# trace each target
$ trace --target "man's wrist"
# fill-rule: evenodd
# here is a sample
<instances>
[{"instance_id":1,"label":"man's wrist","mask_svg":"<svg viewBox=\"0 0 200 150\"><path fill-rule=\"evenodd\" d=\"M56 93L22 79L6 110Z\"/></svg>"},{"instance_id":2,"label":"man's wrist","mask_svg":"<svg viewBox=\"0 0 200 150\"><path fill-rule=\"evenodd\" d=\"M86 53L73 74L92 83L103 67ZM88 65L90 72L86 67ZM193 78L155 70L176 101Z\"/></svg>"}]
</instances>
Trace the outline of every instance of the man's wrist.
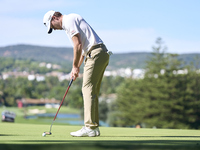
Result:
<instances>
[{"instance_id":1,"label":"man's wrist","mask_svg":"<svg viewBox=\"0 0 200 150\"><path fill-rule=\"evenodd\" d=\"M73 64L73 68L78 69L79 69L79 67L74 65Z\"/></svg>"}]
</instances>

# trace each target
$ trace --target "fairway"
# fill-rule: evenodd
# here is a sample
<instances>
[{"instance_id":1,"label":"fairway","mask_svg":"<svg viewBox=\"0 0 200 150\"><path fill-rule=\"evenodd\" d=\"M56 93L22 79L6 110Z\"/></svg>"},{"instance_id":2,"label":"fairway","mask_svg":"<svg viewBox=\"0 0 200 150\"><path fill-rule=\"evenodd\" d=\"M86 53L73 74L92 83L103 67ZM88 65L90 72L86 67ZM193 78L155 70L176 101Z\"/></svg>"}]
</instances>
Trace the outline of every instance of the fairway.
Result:
<instances>
[{"instance_id":1,"label":"fairway","mask_svg":"<svg viewBox=\"0 0 200 150\"><path fill-rule=\"evenodd\" d=\"M158 129L146 129L126 128L100 127L101 135L100 137L71 137L69 133L72 131L80 130L81 126L73 126L57 125L53 125L52 131L52 135L47 135L46 137L42 137L42 133L49 130L50 125L21 124L13 123L0 123L0 149L10 150L19 149L28 149L30 150L35 149L39 150L43 149L47 150L60 149L107 149L139 149L143 150L148 149L193 149L200 149L200 130L190 130Z\"/></svg>"}]
</instances>

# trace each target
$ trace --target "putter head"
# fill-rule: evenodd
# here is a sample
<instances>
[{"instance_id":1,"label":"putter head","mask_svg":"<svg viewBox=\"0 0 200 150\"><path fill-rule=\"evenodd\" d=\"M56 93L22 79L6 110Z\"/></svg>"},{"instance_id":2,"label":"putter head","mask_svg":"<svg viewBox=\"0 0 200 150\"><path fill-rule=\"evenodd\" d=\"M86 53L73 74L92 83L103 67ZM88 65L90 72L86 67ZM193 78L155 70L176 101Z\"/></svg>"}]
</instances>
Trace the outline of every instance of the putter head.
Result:
<instances>
[{"instance_id":1,"label":"putter head","mask_svg":"<svg viewBox=\"0 0 200 150\"><path fill-rule=\"evenodd\" d=\"M47 135L51 135L53 133L49 132L43 132Z\"/></svg>"}]
</instances>

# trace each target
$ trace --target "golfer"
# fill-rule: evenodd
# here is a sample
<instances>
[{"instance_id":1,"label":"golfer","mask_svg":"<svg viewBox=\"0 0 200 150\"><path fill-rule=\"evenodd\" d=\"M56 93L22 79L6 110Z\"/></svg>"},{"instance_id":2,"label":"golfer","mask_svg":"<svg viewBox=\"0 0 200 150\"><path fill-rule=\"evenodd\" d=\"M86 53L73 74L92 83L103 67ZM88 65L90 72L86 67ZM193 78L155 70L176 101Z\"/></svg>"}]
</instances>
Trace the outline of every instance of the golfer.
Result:
<instances>
[{"instance_id":1,"label":"golfer","mask_svg":"<svg viewBox=\"0 0 200 150\"><path fill-rule=\"evenodd\" d=\"M84 136L88 136L92 137L96 136L100 136L99 123L98 101L98 97L100 89L100 87L104 72L109 62L109 57L110 51L109 53L107 49L103 42L100 38L92 28L81 16L77 14L73 14L63 15L59 12L51 11L47 12L44 16L43 21L44 25L48 28L47 31L49 35L53 30L64 30L73 44L73 48L74 54L72 68L71 72L71 76L74 80L78 77L81 65L85 57L84 65L83 78L82 89L84 104L84 122L85 126L81 129L75 132L69 133L73 136L76 136L80 137Z\"/></svg>"}]
</instances>

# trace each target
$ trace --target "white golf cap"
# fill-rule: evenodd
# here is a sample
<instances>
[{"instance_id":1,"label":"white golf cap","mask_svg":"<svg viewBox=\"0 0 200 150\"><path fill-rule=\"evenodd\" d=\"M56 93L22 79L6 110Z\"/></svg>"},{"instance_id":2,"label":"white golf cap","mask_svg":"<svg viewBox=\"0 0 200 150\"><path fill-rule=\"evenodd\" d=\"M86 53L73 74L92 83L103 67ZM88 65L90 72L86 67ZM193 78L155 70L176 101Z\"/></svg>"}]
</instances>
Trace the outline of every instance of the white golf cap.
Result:
<instances>
[{"instance_id":1,"label":"white golf cap","mask_svg":"<svg viewBox=\"0 0 200 150\"><path fill-rule=\"evenodd\" d=\"M44 16L43 21L44 25L48 28L47 32L49 35L52 31L52 28L50 27L51 25L51 21L53 14L54 16L55 11L51 10L52 11L48 11Z\"/></svg>"}]
</instances>

